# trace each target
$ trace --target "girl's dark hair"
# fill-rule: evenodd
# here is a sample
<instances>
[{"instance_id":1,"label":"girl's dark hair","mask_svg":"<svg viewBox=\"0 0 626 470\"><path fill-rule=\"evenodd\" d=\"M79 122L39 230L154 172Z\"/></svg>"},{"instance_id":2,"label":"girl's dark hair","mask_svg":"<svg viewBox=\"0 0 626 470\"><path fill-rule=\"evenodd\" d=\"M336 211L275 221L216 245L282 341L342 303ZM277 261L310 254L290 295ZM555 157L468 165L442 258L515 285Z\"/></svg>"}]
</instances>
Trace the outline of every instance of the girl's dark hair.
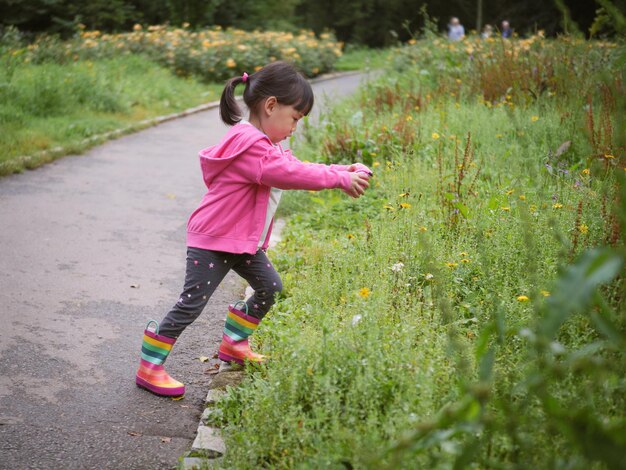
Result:
<instances>
[{"instance_id":1,"label":"girl's dark hair","mask_svg":"<svg viewBox=\"0 0 626 470\"><path fill-rule=\"evenodd\" d=\"M279 104L292 106L304 115L308 115L314 105L314 97L312 89L308 81L292 65L278 60L267 65L247 78L243 95L244 101L251 113L255 113L259 104L268 97L275 96ZM220 100L220 116L223 122L230 126L242 121L242 111L234 98L234 90L237 85L243 82L243 76L238 76L227 81Z\"/></svg>"}]
</instances>

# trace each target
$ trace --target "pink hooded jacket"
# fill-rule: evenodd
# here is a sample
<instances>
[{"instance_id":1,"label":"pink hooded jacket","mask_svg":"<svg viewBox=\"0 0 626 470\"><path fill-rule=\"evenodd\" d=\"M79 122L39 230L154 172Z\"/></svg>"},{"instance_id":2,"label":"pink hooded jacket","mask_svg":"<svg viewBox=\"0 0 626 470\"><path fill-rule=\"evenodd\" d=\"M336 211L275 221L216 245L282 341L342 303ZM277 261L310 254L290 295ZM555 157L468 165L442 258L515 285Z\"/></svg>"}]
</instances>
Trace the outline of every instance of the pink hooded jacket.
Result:
<instances>
[{"instance_id":1,"label":"pink hooded jacket","mask_svg":"<svg viewBox=\"0 0 626 470\"><path fill-rule=\"evenodd\" d=\"M238 124L233 126L218 145L204 149L200 153L201 167L205 183L208 189L199 206L190 216L187 227L187 246L231 253L256 253L265 223L271 188L288 189L318 190L334 188L350 189L351 181L347 166L306 163L300 161L279 145L275 147L266 135L250 124ZM267 247L271 233L271 226L262 247Z\"/></svg>"}]
</instances>

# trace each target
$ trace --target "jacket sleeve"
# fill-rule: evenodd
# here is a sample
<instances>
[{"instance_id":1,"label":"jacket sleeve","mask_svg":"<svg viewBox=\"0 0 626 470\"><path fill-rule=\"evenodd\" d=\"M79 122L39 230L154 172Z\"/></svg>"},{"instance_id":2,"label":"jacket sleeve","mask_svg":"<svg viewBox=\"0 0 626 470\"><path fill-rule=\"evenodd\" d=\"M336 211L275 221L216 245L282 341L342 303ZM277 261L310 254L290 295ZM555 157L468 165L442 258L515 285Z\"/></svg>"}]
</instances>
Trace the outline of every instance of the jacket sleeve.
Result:
<instances>
[{"instance_id":1,"label":"jacket sleeve","mask_svg":"<svg viewBox=\"0 0 626 470\"><path fill-rule=\"evenodd\" d=\"M330 189L334 188L349 189L351 184L351 178L348 172L332 168L328 165L302 162L288 152L283 152L273 147L268 149L265 155L261 158L257 183L281 189L292 189L315 190Z\"/></svg>"}]
</instances>

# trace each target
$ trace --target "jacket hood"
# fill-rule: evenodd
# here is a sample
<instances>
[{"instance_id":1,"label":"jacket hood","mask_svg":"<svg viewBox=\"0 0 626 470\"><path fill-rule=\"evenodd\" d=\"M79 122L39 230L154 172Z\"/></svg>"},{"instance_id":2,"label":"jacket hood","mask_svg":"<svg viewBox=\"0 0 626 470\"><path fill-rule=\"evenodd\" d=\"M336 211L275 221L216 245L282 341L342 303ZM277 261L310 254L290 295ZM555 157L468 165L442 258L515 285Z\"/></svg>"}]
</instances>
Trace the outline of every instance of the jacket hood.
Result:
<instances>
[{"instance_id":1,"label":"jacket hood","mask_svg":"<svg viewBox=\"0 0 626 470\"><path fill-rule=\"evenodd\" d=\"M265 139L270 140L263 133L253 126L249 124L239 123L232 127L218 145L206 148L200 151L199 154L203 178L207 187L209 186L216 176L229 166L232 162L250 148L255 143L260 140Z\"/></svg>"}]
</instances>

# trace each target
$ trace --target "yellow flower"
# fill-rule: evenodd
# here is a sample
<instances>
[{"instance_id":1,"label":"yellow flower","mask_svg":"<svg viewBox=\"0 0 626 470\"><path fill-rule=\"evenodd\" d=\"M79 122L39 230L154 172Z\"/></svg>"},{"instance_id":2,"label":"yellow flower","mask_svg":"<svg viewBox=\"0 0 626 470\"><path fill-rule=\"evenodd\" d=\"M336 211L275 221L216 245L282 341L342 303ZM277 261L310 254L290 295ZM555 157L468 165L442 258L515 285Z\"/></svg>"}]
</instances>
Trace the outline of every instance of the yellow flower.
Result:
<instances>
[{"instance_id":1,"label":"yellow flower","mask_svg":"<svg viewBox=\"0 0 626 470\"><path fill-rule=\"evenodd\" d=\"M589 229L588 230L588 226L584 224L580 224L578 228L579 232L582 234L587 234Z\"/></svg>"},{"instance_id":2,"label":"yellow flower","mask_svg":"<svg viewBox=\"0 0 626 470\"><path fill-rule=\"evenodd\" d=\"M399 197L407 197L411 194L408 192L404 192L406 193L399 194L398 198Z\"/></svg>"},{"instance_id":3,"label":"yellow flower","mask_svg":"<svg viewBox=\"0 0 626 470\"><path fill-rule=\"evenodd\" d=\"M529 297L525 295L520 295L515 299L520 302L525 302L529 301Z\"/></svg>"},{"instance_id":4,"label":"yellow flower","mask_svg":"<svg viewBox=\"0 0 626 470\"><path fill-rule=\"evenodd\" d=\"M582 174L585 175L589 175L590 173L590 169L588 168L586 168L582 170Z\"/></svg>"},{"instance_id":5,"label":"yellow flower","mask_svg":"<svg viewBox=\"0 0 626 470\"><path fill-rule=\"evenodd\" d=\"M445 263L447 267L452 268L456 267L457 265L457 263L453 262L449 262Z\"/></svg>"},{"instance_id":6,"label":"yellow flower","mask_svg":"<svg viewBox=\"0 0 626 470\"><path fill-rule=\"evenodd\" d=\"M422 226L417 229L421 232L426 232L428 229L426 227Z\"/></svg>"},{"instance_id":7,"label":"yellow flower","mask_svg":"<svg viewBox=\"0 0 626 470\"><path fill-rule=\"evenodd\" d=\"M519 198L521 201L525 201L526 200L526 196L524 195L520 195Z\"/></svg>"},{"instance_id":8,"label":"yellow flower","mask_svg":"<svg viewBox=\"0 0 626 470\"><path fill-rule=\"evenodd\" d=\"M347 238L350 239L354 239L355 237L354 235L349 233L348 235L347 233Z\"/></svg>"},{"instance_id":9,"label":"yellow flower","mask_svg":"<svg viewBox=\"0 0 626 470\"><path fill-rule=\"evenodd\" d=\"M512 195L514 191L514 189L513 189L506 191L506 195Z\"/></svg>"},{"instance_id":10,"label":"yellow flower","mask_svg":"<svg viewBox=\"0 0 626 470\"><path fill-rule=\"evenodd\" d=\"M610 154L606 154L605 153L604 158L609 159L613 159L615 158L614 155Z\"/></svg>"},{"instance_id":11,"label":"yellow flower","mask_svg":"<svg viewBox=\"0 0 626 470\"><path fill-rule=\"evenodd\" d=\"M506 206L502 207L501 206L501 210L506 212L510 211L510 207Z\"/></svg>"},{"instance_id":12,"label":"yellow flower","mask_svg":"<svg viewBox=\"0 0 626 470\"><path fill-rule=\"evenodd\" d=\"M467 257L468 255L468 253L466 252L461 252L460 255L462 257Z\"/></svg>"},{"instance_id":13,"label":"yellow flower","mask_svg":"<svg viewBox=\"0 0 626 470\"><path fill-rule=\"evenodd\" d=\"M463 258L462 260L461 258L461 263L464 263L465 264L470 262L471 260L467 258Z\"/></svg>"},{"instance_id":14,"label":"yellow flower","mask_svg":"<svg viewBox=\"0 0 626 470\"><path fill-rule=\"evenodd\" d=\"M407 114L406 119L407 122L412 121L413 117L412 119L412 116L408 115Z\"/></svg>"},{"instance_id":15,"label":"yellow flower","mask_svg":"<svg viewBox=\"0 0 626 470\"><path fill-rule=\"evenodd\" d=\"M380 166L380 162L376 161L374 162L373 162L372 166L374 167L378 167Z\"/></svg>"},{"instance_id":16,"label":"yellow flower","mask_svg":"<svg viewBox=\"0 0 626 470\"><path fill-rule=\"evenodd\" d=\"M395 209L392 205L388 204L386 204L385 206L384 204L384 209L387 209L389 211L394 211Z\"/></svg>"},{"instance_id":17,"label":"yellow flower","mask_svg":"<svg viewBox=\"0 0 626 470\"><path fill-rule=\"evenodd\" d=\"M369 297L370 293L370 289L366 287L364 287L359 290L359 294L362 298L366 299Z\"/></svg>"},{"instance_id":18,"label":"yellow flower","mask_svg":"<svg viewBox=\"0 0 626 470\"><path fill-rule=\"evenodd\" d=\"M559 203L554 203L552 207L555 209L559 209L563 207L563 204Z\"/></svg>"},{"instance_id":19,"label":"yellow flower","mask_svg":"<svg viewBox=\"0 0 626 470\"><path fill-rule=\"evenodd\" d=\"M548 297L552 294L549 291L545 290L541 290L540 292L544 297Z\"/></svg>"},{"instance_id":20,"label":"yellow flower","mask_svg":"<svg viewBox=\"0 0 626 470\"><path fill-rule=\"evenodd\" d=\"M533 212L537 211L537 206L533 204L532 203L529 207L529 209L532 213Z\"/></svg>"},{"instance_id":21,"label":"yellow flower","mask_svg":"<svg viewBox=\"0 0 626 470\"><path fill-rule=\"evenodd\" d=\"M535 115L531 117L531 122L535 122L539 120L539 117Z\"/></svg>"},{"instance_id":22,"label":"yellow flower","mask_svg":"<svg viewBox=\"0 0 626 470\"><path fill-rule=\"evenodd\" d=\"M437 132L433 132L432 134L432 138L435 140L439 139L440 137L440 136Z\"/></svg>"},{"instance_id":23,"label":"yellow flower","mask_svg":"<svg viewBox=\"0 0 626 470\"><path fill-rule=\"evenodd\" d=\"M400 206L400 208L407 209L411 207L411 204L409 203L401 203Z\"/></svg>"},{"instance_id":24,"label":"yellow flower","mask_svg":"<svg viewBox=\"0 0 626 470\"><path fill-rule=\"evenodd\" d=\"M236 63L232 58L230 58L226 61L226 65L228 68L232 68L236 67L237 64Z\"/></svg>"}]
</instances>

